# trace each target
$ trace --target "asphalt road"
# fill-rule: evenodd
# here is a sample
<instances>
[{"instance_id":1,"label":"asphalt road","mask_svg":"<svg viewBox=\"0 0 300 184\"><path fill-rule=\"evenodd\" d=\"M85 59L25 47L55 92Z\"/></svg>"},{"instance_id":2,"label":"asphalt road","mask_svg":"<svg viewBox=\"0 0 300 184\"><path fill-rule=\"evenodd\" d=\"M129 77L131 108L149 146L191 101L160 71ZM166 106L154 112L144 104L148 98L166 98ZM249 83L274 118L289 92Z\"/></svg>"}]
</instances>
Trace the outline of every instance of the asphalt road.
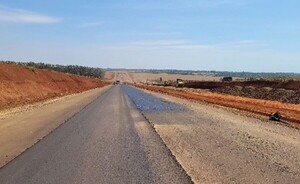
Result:
<instances>
[{"instance_id":1,"label":"asphalt road","mask_svg":"<svg viewBox=\"0 0 300 184\"><path fill-rule=\"evenodd\" d=\"M300 137L299 130L277 123L253 117L242 112L207 104L195 103L190 101L141 90L125 85L116 85L105 92L72 118L25 152L5 166L0 169L0 184L47 183L55 184L66 183L158 183L217 183L293 183L298 184L300 180Z\"/></svg>"},{"instance_id":2,"label":"asphalt road","mask_svg":"<svg viewBox=\"0 0 300 184\"><path fill-rule=\"evenodd\" d=\"M94 101L72 118L25 152L2 168L0 170L0 184L6 184L49 183L53 184L58 183L86 183L84 184L106 183L191 183L191 180L151 126L137 110L126 94L126 90L120 85L113 87Z\"/></svg>"}]
</instances>

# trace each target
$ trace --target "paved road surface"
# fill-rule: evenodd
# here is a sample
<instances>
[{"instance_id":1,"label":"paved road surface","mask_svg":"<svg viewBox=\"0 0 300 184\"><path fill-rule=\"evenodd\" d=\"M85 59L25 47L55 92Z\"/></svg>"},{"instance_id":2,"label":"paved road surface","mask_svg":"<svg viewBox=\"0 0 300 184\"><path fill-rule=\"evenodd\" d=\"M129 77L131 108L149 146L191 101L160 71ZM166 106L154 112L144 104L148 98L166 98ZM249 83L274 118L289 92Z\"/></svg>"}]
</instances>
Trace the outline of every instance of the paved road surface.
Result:
<instances>
[{"instance_id":1,"label":"paved road surface","mask_svg":"<svg viewBox=\"0 0 300 184\"><path fill-rule=\"evenodd\" d=\"M132 103L125 94L120 84L110 89L71 119L24 153L5 166L0 171L0 183L3 184L52 183L83 183L87 184L104 183L191 183L190 179L171 154L160 138L137 110L133 107Z\"/></svg>"},{"instance_id":2,"label":"paved road surface","mask_svg":"<svg viewBox=\"0 0 300 184\"><path fill-rule=\"evenodd\" d=\"M293 183L298 184L300 180L300 137L299 130L255 118L242 115L240 111L234 111L205 104L196 103L158 94L149 94L125 85L118 85L113 87L44 139L0 170L0 184L47 183L164 183L191 183L191 178L196 183ZM151 124L145 121L144 115ZM136 106L143 114L137 111Z\"/></svg>"},{"instance_id":3,"label":"paved road surface","mask_svg":"<svg viewBox=\"0 0 300 184\"><path fill-rule=\"evenodd\" d=\"M0 112L0 168L15 158L51 132L67 120L72 117L111 87L106 85L106 87L90 90L82 93L72 94L67 96L61 97L47 101L37 103Z\"/></svg>"}]
</instances>

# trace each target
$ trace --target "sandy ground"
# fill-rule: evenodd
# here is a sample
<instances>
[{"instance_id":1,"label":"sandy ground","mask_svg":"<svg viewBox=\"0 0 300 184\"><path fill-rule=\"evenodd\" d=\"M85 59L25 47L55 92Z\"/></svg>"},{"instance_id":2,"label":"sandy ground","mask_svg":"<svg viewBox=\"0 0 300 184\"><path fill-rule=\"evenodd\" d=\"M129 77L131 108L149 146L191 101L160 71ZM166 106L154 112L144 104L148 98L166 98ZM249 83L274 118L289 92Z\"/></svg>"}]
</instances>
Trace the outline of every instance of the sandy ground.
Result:
<instances>
[{"instance_id":1,"label":"sandy ground","mask_svg":"<svg viewBox=\"0 0 300 184\"><path fill-rule=\"evenodd\" d=\"M184 112L172 112L168 113L164 112L158 113L144 112L144 114L151 123L175 156L179 162L196 183L299 183L300 179L300 137L299 130L275 123L241 115L243 113L235 110L231 111L225 108L204 104L198 103L152 92L148 92L155 95L155 96L187 106L190 111Z\"/></svg>"},{"instance_id":2,"label":"sandy ground","mask_svg":"<svg viewBox=\"0 0 300 184\"><path fill-rule=\"evenodd\" d=\"M141 82L145 82L148 80L158 80L161 76L163 81L171 80L175 81L177 79L189 80L208 81L219 81L220 79L220 77L207 76L195 75L186 75L170 74L162 73L158 74L148 73L129 73L129 75L133 78L134 82L138 82L137 83Z\"/></svg>"},{"instance_id":3,"label":"sandy ground","mask_svg":"<svg viewBox=\"0 0 300 184\"><path fill-rule=\"evenodd\" d=\"M0 112L0 146L0 167L1 167L40 140L45 136L79 111L107 90L109 86L92 90L77 94L71 95L41 103L37 103L33 105L22 107L4 111Z\"/></svg>"}]
</instances>

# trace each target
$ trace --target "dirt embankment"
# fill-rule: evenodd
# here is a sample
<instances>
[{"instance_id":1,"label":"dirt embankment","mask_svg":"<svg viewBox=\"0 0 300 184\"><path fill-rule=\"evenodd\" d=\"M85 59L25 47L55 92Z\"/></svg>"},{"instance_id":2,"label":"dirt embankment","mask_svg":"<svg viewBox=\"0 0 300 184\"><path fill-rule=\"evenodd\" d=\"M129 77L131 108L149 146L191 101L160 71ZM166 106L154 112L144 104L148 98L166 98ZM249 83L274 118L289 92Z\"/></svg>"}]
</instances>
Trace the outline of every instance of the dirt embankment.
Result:
<instances>
[{"instance_id":1,"label":"dirt embankment","mask_svg":"<svg viewBox=\"0 0 300 184\"><path fill-rule=\"evenodd\" d=\"M184 80L184 87L195 91L200 90L200 91L204 89L213 92L245 97L261 99L268 100L272 100L287 103L300 104L300 80L278 81L259 80L247 81L233 81L229 82L215 81L206 81L188 80ZM151 84L158 86L172 86L176 88L177 84L176 80L172 80L168 81L167 80L160 82L148 82Z\"/></svg>"},{"instance_id":2,"label":"dirt embankment","mask_svg":"<svg viewBox=\"0 0 300 184\"><path fill-rule=\"evenodd\" d=\"M76 93L99 87L102 87L106 85L106 83L98 79L93 79L74 75L61 73L48 70L44 70L25 67L12 64L6 64L0 63L0 110L41 101L55 97Z\"/></svg>"},{"instance_id":3,"label":"dirt embankment","mask_svg":"<svg viewBox=\"0 0 300 184\"><path fill-rule=\"evenodd\" d=\"M210 103L224 106L247 111L263 115L269 115L277 111L281 112L284 120L292 122L299 124L300 122L300 105L283 103L275 101L256 99L244 97L234 96L230 95L218 94L215 93L202 91L203 92L192 92L187 90L172 88L161 87L141 85L134 85L137 87L144 89L166 94L177 97L188 99Z\"/></svg>"},{"instance_id":4,"label":"dirt embankment","mask_svg":"<svg viewBox=\"0 0 300 184\"><path fill-rule=\"evenodd\" d=\"M185 83L185 87L191 88L202 89L209 89L227 87L233 87L238 86L242 87L251 86L257 88L270 87L268 88L277 89L294 90L296 91L300 89L300 81L288 81L284 82L280 81L267 81L261 80L263 81L254 81L234 82L223 82L203 81L190 81Z\"/></svg>"},{"instance_id":5,"label":"dirt embankment","mask_svg":"<svg viewBox=\"0 0 300 184\"><path fill-rule=\"evenodd\" d=\"M221 93L238 96L268 100L272 100L287 103L300 104L300 81L292 81L294 80L286 81L268 81L260 80L258 81L246 81L240 82L236 81L232 82L228 82L200 81L185 81L184 87L196 89L207 89L213 92ZM176 86L176 83L175 83L170 86Z\"/></svg>"},{"instance_id":6,"label":"dirt embankment","mask_svg":"<svg viewBox=\"0 0 300 184\"><path fill-rule=\"evenodd\" d=\"M239 86L234 86L236 87L228 87L216 88L209 90L213 92L228 94L231 95L247 97L261 99L278 101L286 103L300 104L300 90L296 91L294 90L276 89L268 87L258 87L258 88L250 86L243 87Z\"/></svg>"},{"instance_id":7,"label":"dirt embankment","mask_svg":"<svg viewBox=\"0 0 300 184\"><path fill-rule=\"evenodd\" d=\"M184 87L189 88L193 91L203 90L204 89L213 92L246 97L267 100L272 100L287 103L300 104L300 81L296 81L292 80L288 81L274 81L258 80L256 81L241 81L225 82L217 81L219 82L213 81L184 81ZM176 81L171 82L159 84L157 85L164 86L171 86L176 87Z\"/></svg>"}]
</instances>

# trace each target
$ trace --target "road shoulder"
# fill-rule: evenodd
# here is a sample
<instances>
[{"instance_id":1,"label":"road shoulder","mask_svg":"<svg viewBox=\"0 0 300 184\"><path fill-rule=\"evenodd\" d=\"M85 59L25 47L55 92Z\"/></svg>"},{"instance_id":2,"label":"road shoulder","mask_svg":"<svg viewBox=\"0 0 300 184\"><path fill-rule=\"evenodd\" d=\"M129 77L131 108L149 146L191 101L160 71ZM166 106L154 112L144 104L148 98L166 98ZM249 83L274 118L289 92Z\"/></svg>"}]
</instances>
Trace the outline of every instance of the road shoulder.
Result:
<instances>
[{"instance_id":1,"label":"road shoulder","mask_svg":"<svg viewBox=\"0 0 300 184\"><path fill-rule=\"evenodd\" d=\"M166 101L185 105L190 111L177 113L161 112L143 112L178 161L196 183L268 183L282 182L295 183L300 178L299 163L299 137L299 130L280 124L254 118L249 115L245 116L244 112L232 109L204 103L196 103L186 100L154 92L144 91Z\"/></svg>"},{"instance_id":2,"label":"road shoulder","mask_svg":"<svg viewBox=\"0 0 300 184\"><path fill-rule=\"evenodd\" d=\"M36 104L33 106L26 106L22 111L22 108L16 109L11 113L6 112L2 114L0 121L0 167L2 167L29 148L35 144L58 127L76 114L102 94L106 92L111 86L106 86L106 87L90 90L82 93L76 94L71 95L53 100Z\"/></svg>"}]
</instances>

